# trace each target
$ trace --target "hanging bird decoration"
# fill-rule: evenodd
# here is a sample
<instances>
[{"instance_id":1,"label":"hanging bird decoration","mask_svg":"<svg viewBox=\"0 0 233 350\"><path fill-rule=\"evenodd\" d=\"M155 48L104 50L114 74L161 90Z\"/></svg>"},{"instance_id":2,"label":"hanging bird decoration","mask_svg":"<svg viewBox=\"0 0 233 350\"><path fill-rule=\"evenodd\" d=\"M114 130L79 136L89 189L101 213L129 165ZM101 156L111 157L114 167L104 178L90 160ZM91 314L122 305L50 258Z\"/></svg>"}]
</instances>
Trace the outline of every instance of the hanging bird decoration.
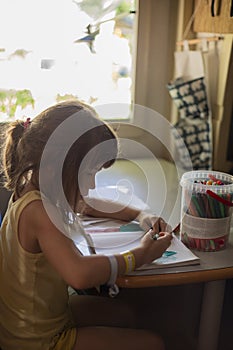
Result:
<instances>
[{"instance_id":1,"label":"hanging bird decoration","mask_svg":"<svg viewBox=\"0 0 233 350\"><path fill-rule=\"evenodd\" d=\"M126 27L132 26L132 20L128 20L127 25L125 24L126 18L127 17L131 14L135 14L137 12L135 11L128 11L130 12L122 13L112 18L101 21L93 24L89 24L86 28L86 35L74 41L74 43L82 43L82 42L86 43L89 47L91 52L95 54L94 46L94 42L97 35L99 34L100 30L100 25L107 22L115 20L119 25L121 27ZM94 27L94 31L92 31L93 29Z\"/></svg>"},{"instance_id":2,"label":"hanging bird decoration","mask_svg":"<svg viewBox=\"0 0 233 350\"><path fill-rule=\"evenodd\" d=\"M99 34L100 30L99 26L95 28L97 28L93 33L91 30L92 27L90 23L87 27L86 35L83 37L74 41L74 43L83 43L81 42L87 43L91 52L94 53L95 53L94 46L94 41L97 35Z\"/></svg>"}]
</instances>

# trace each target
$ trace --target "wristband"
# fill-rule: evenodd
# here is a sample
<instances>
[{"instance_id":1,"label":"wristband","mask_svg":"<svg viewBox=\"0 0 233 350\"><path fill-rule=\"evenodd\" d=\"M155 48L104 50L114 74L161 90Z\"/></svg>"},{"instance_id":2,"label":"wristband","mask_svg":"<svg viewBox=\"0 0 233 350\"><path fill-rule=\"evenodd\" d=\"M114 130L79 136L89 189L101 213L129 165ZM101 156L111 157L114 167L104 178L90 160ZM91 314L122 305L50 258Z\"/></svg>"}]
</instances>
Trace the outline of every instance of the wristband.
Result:
<instances>
[{"instance_id":1,"label":"wristband","mask_svg":"<svg viewBox=\"0 0 233 350\"><path fill-rule=\"evenodd\" d=\"M110 269L111 269L109 281L107 283L108 286L112 286L114 285L117 278L118 270L118 263L116 257L114 255L111 255L107 256L109 260L110 264Z\"/></svg>"},{"instance_id":2,"label":"wristband","mask_svg":"<svg viewBox=\"0 0 233 350\"><path fill-rule=\"evenodd\" d=\"M136 266L134 254L130 251L127 251L123 253L122 254L124 258L126 267L125 272L125 274L127 274L133 271L134 269L135 271L135 266Z\"/></svg>"},{"instance_id":3,"label":"wristband","mask_svg":"<svg viewBox=\"0 0 233 350\"><path fill-rule=\"evenodd\" d=\"M107 283L107 287L108 285L109 289L108 293L111 298L113 298L118 295L119 291L119 289L117 285L115 283L117 278L118 270L118 263L116 257L113 255L109 255L108 258L110 263L110 267L111 269L109 281Z\"/></svg>"}]
</instances>

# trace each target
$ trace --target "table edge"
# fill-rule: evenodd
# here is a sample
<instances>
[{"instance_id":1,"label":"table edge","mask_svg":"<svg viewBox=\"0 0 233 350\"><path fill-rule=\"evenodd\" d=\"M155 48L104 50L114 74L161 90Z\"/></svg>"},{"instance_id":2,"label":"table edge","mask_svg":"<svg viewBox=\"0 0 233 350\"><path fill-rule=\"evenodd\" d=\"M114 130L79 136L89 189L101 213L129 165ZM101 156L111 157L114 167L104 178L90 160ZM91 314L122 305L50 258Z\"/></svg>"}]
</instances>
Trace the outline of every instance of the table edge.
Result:
<instances>
[{"instance_id":1,"label":"table edge","mask_svg":"<svg viewBox=\"0 0 233 350\"><path fill-rule=\"evenodd\" d=\"M155 274L149 275L135 275L131 276L127 275L118 277L116 282L118 287L125 288L142 288L160 286L166 286L188 284L195 283L208 282L218 280L223 280L233 278L233 267L227 267L225 268L217 269L213 269L201 271L178 272L174 273Z\"/></svg>"}]
</instances>

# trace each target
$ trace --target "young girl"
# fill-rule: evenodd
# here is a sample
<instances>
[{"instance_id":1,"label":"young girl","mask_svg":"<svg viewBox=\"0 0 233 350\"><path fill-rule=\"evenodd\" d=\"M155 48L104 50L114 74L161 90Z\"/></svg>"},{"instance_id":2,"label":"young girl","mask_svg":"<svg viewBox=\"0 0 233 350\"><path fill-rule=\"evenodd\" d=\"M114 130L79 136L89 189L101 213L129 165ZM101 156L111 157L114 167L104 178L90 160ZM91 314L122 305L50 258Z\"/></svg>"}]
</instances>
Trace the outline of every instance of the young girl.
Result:
<instances>
[{"instance_id":1,"label":"young girl","mask_svg":"<svg viewBox=\"0 0 233 350\"><path fill-rule=\"evenodd\" d=\"M145 234L139 246L131 251L111 256L92 255L88 256L81 255L72 238L73 233L81 235L81 231L77 232L78 212L85 211L92 215L103 215L103 210L92 209L87 205L81 206L90 189L95 187L95 175L100 169L110 167L117 157L118 147L116 135L108 125L99 119L95 112L88 106L76 101L70 101L52 106L32 120L12 122L6 133L2 160L5 176L5 187L13 192L7 211L2 222L0 240L0 346L4 350L34 350L41 349L68 350L139 349L164 350L163 340L151 331L129 328L132 324L132 319L126 308L121 307L116 303L117 299L99 298L86 300L83 296L75 295L69 298L68 285L78 290L106 284L114 285L117 276L127 273L140 266L160 257L170 244L172 237L170 233L165 232L166 224L162 219L149 216L133 208L118 208L118 212L104 213L110 217L130 221L137 218L143 227L146 223L155 228ZM153 235L160 230L159 238L154 240Z\"/></svg>"}]
</instances>

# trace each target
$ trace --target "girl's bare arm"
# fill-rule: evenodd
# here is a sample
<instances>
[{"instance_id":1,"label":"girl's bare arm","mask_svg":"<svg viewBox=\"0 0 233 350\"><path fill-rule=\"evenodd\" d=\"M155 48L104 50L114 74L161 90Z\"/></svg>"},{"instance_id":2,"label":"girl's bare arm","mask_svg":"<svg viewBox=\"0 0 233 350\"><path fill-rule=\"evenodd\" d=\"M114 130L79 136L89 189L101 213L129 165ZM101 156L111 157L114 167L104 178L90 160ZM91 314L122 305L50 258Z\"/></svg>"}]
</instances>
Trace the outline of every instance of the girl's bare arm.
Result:
<instances>
[{"instance_id":1,"label":"girl's bare arm","mask_svg":"<svg viewBox=\"0 0 233 350\"><path fill-rule=\"evenodd\" d=\"M50 220L41 201L34 201L24 209L21 224L23 220L25 225L29 229L25 233L27 241L31 240L37 242L40 248L50 263L66 282L69 285L77 289L83 289L88 288L106 283L109 279L110 275L110 265L108 257L102 255L82 256L73 241L60 231ZM135 257L136 267L148 263L161 256L170 244L171 239L171 235L167 233L161 234L161 237L155 242L151 237L151 233L148 232L143 238L141 244L136 248L132 250ZM123 275L126 269L124 257L120 254L115 254L118 264L118 275Z\"/></svg>"}]
</instances>

